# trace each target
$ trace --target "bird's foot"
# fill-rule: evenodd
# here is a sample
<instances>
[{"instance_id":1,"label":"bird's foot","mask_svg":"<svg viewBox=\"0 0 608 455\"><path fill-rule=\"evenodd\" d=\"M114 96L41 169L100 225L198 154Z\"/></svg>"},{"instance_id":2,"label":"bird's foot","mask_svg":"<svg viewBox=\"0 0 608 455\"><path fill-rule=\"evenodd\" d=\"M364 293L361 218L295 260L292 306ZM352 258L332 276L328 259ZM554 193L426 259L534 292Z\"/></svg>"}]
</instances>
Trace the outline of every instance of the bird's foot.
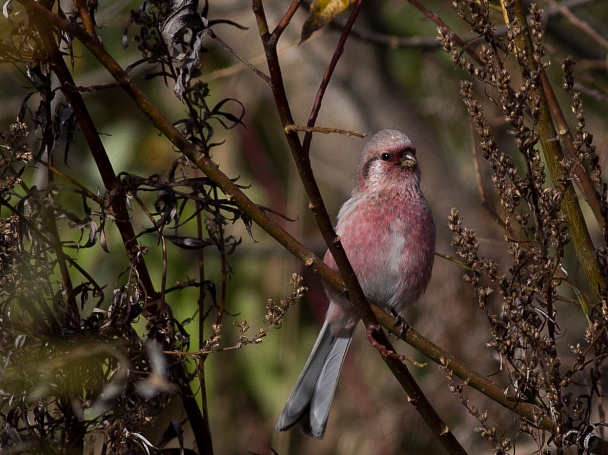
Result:
<instances>
[{"instance_id":1,"label":"bird's foot","mask_svg":"<svg viewBox=\"0 0 608 455\"><path fill-rule=\"evenodd\" d=\"M407 361L413 365L418 367L422 367L426 366L426 363L420 363L411 358L407 356L396 353L392 348L388 348L377 341L374 334L381 330L379 327L369 327L366 332L366 337L369 342L377 349L384 358L390 357L403 362Z\"/></svg>"},{"instance_id":2,"label":"bird's foot","mask_svg":"<svg viewBox=\"0 0 608 455\"><path fill-rule=\"evenodd\" d=\"M410 327L408 323L401 316L401 315L392 309L391 308L390 314L396 319L395 323L392 327L400 327L399 333L398 335L398 339L402 339L405 340L404 337L405 333L409 330Z\"/></svg>"}]
</instances>

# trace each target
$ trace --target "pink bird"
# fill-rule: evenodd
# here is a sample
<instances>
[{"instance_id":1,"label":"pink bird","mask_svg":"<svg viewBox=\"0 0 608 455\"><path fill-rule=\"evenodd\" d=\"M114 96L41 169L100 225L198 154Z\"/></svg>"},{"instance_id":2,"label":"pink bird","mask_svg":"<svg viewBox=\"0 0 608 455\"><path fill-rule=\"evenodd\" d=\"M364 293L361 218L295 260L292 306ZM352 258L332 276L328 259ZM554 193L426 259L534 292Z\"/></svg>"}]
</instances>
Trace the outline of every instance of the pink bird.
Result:
<instances>
[{"instance_id":1,"label":"pink bird","mask_svg":"<svg viewBox=\"0 0 608 455\"><path fill-rule=\"evenodd\" d=\"M357 169L355 187L350 197L340 209L336 229L353 269L366 296L382 309L392 314L398 314L422 296L430 280L434 258L436 231L430 207L420 190L420 171L413 146L409 138L399 131L383 130L373 136L363 149ZM305 366L275 426L276 431L284 431L298 422L304 435L320 439L324 436L330 408L343 362L355 328L360 318L348 300L341 296L329 286L323 284L330 303L323 326ZM327 251L324 262L337 271L337 266L331 253Z\"/></svg>"}]
</instances>

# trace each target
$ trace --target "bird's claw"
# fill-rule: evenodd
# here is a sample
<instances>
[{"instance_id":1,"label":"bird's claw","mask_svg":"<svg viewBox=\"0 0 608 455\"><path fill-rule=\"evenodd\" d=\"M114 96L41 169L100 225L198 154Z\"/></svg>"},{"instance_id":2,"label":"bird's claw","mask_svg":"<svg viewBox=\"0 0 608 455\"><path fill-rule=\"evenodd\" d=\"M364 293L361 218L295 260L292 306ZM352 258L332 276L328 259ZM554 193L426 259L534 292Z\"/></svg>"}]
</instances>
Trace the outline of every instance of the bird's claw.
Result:
<instances>
[{"instance_id":1,"label":"bird's claw","mask_svg":"<svg viewBox=\"0 0 608 455\"><path fill-rule=\"evenodd\" d=\"M395 327L400 326L399 334L398 335L398 339L402 339L405 340L404 336L407 331L408 331L410 327L408 323L401 316L401 315L392 309L391 310L391 314L395 319L395 324L392 326Z\"/></svg>"},{"instance_id":2,"label":"bird's claw","mask_svg":"<svg viewBox=\"0 0 608 455\"><path fill-rule=\"evenodd\" d=\"M379 351L383 358L387 358L388 357L393 358L402 362L407 361L414 365L418 367L422 367L426 366L426 363L420 363L409 357L404 355L399 354L383 345L378 342L375 338L374 333L379 331L381 329L378 327L369 327L366 332L366 337L369 342Z\"/></svg>"}]
</instances>

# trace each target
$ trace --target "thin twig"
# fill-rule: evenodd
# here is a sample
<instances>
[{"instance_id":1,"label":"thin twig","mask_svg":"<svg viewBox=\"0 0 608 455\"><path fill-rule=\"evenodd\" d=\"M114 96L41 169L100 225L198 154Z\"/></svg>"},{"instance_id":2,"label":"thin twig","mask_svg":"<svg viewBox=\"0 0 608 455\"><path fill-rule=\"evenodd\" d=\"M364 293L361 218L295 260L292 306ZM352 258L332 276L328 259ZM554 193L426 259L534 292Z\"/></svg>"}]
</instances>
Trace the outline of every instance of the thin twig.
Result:
<instances>
[{"instance_id":1,"label":"thin twig","mask_svg":"<svg viewBox=\"0 0 608 455\"><path fill-rule=\"evenodd\" d=\"M601 35L592 28L589 24L575 16L569 8L565 5L558 3L554 0L546 0L551 7L557 10L573 25L578 28L607 50L608 50L608 40L604 39Z\"/></svg>"},{"instance_id":2,"label":"thin twig","mask_svg":"<svg viewBox=\"0 0 608 455\"><path fill-rule=\"evenodd\" d=\"M418 9L429 19L434 22L440 27L446 30L449 34L451 39L479 64L483 65L483 61L481 59L473 49L469 42L467 42L457 34L435 13L429 10L417 0L407 0Z\"/></svg>"},{"instance_id":3,"label":"thin twig","mask_svg":"<svg viewBox=\"0 0 608 455\"><path fill-rule=\"evenodd\" d=\"M271 82L270 77L246 60L244 59L237 53L226 43L214 33L211 30L210 33L211 37L222 47L229 52L238 59L244 64L253 72L264 81L268 84L272 83Z\"/></svg>"},{"instance_id":4,"label":"thin twig","mask_svg":"<svg viewBox=\"0 0 608 455\"><path fill-rule=\"evenodd\" d=\"M117 88L124 83L114 82L109 82L111 83L100 84L96 84L85 86L79 86L75 87L78 91L83 92L94 92L103 90Z\"/></svg>"},{"instance_id":5,"label":"thin twig","mask_svg":"<svg viewBox=\"0 0 608 455\"><path fill-rule=\"evenodd\" d=\"M365 133L361 133L356 131L352 131L339 129L326 127L311 127L295 125L287 125L284 129L287 134L294 132L299 132L314 133L314 132L326 134L335 133L347 136L355 136L363 138L368 135Z\"/></svg>"},{"instance_id":6,"label":"thin twig","mask_svg":"<svg viewBox=\"0 0 608 455\"><path fill-rule=\"evenodd\" d=\"M88 198L94 201L101 206L105 205L104 204L104 199L94 193L77 181L71 177L48 163L44 161L39 161L39 163L47 167L50 171L59 176L70 183L75 186Z\"/></svg>"},{"instance_id":7,"label":"thin twig","mask_svg":"<svg viewBox=\"0 0 608 455\"><path fill-rule=\"evenodd\" d=\"M301 0L292 0L292 3L276 27L273 31L271 36L273 41L278 42L282 34L286 28L289 24L293 16L301 4Z\"/></svg>"},{"instance_id":8,"label":"thin twig","mask_svg":"<svg viewBox=\"0 0 608 455\"><path fill-rule=\"evenodd\" d=\"M359 0L356 4L344 27L337 45L330 62L324 74L317 92L316 97L307 122L307 127L311 128L314 127L320 111L323 98L337 64L344 51L345 44L353 27L363 2ZM310 147L312 139L312 132L307 132L304 137L303 142L303 151L308 156L310 152Z\"/></svg>"}]
</instances>

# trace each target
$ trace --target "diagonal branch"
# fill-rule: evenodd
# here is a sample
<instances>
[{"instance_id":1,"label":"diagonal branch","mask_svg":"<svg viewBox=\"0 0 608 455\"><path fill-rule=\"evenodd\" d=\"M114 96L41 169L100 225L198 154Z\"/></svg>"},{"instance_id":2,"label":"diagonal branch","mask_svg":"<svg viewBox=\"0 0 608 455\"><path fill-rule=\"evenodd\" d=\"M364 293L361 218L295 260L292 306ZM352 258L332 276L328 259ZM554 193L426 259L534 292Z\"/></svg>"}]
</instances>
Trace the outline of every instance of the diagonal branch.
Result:
<instances>
[{"instance_id":1,"label":"diagonal branch","mask_svg":"<svg viewBox=\"0 0 608 455\"><path fill-rule=\"evenodd\" d=\"M309 116L307 126L314 127L320 111L323 98L331 78L339 60L343 53L346 41L351 32L363 2L358 1L349 18L344 26L335 51L322 79L320 86L317 92L313 107ZM309 156L310 150L310 146L312 139L312 132L307 132L304 137L303 144L304 153Z\"/></svg>"},{"instance_id":2,"label":"diagonal branch","mask_svg":"<svg viewBox=\"0 0 608 455\"><path fill-rule=\"evenodd\" d=\"M262 0L253 0L253 9L256 16L262 42L264 46L275 101L294 161L310 201L309 206L314 215L320 230L344 280L345 289L350 301L361 317L366 329L375 331L375 338L379 344L394 352L393 348L385 333L381 330L371 305L366 298L344 251L339 238L335 232L312 171L309 154L310 143L312 139L312 132L307 132L302 146L296 133L286 128L294 124L283 81L277 50L277 35L268 33L268 27ZM449 453L467 454L464 449L434 409L403 362L393 356L381 356L407 394L410 401L439 441ZM345 42L362 6L363 0L358 0L342 33L339 42L319 88L307 126L314 126L326 88L344 48Z\"/></svg>"}]
</instances>

